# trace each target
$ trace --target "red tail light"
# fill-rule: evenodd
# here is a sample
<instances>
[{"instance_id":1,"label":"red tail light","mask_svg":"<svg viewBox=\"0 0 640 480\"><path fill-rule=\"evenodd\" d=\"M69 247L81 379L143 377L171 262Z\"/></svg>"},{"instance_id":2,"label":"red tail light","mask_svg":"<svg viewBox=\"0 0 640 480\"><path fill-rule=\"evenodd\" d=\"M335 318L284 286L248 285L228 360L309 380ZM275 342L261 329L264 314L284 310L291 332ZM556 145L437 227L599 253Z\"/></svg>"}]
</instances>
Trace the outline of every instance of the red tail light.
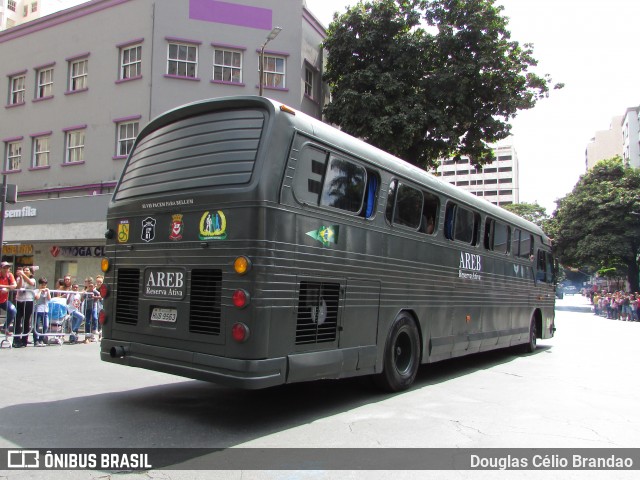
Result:
<instances>
[{"instance_id":1,"label":"red tail light","mask_svg":"<svg viewBox=\"0 0 640 480\"><path fill-rule=\"evenodd\" d=\"M100 325L104 325L105 324L107 320L107 316L105 311L103 310L102 310L99 312L98 319Z\"/></svg>"},{"instance_id":2,"label":"red tail light","mask_svg":"<svg viewBox=\"0 0 640 480\"><path fill-rule=\"evenodd\" d=\"M243 323L237 323L232 326L232 337L236 342L241 343L246 342L249 337L249 328Z\"/></svg>"},{"instance_id":3,"label":"red tail light","mask_svg":"<svg viewBox=\"0 0 640 480\"><path fill-rule=\"evenodd\" d=\"M245 290L239 289L234 292L232 296L232 301L235 307L242 308L246 307L249 303L250 299L249 294Z\"/></svg>"}]
</instances>

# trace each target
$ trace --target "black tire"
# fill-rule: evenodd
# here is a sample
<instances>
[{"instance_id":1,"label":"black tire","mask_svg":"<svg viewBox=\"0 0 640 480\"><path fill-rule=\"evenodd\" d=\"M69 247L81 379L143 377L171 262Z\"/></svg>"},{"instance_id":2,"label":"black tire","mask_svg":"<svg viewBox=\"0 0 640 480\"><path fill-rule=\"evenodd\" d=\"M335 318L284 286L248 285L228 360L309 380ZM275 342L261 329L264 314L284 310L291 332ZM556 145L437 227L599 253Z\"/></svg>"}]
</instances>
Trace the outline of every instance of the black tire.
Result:
<instances>
[{"instance_id":1,"label":"black tire","mask_svg":"<svg viewBox=\"0 0 640 480\"><path fill-rule=\"evenodd\" d=\"M409 314L401 313L395 320L389 331L385 346L382 372L374 377L375 384L380 388L389 392L396 392L408 389L414 382L420 364L420 337L415 321Z\"/></svg>"},{"instance_id":2,"label":"black tire","mask_svg":"<svg viewBox=\"0 0 640 480\"><path fill-rule=\"evenodd\" d=\"M536 350L537 346L537 333L536 320L535 316L533 316L530 323L529 336L529 342L523 345L523 349L524 353L532 353Z\"/></svg>"}]
</instances>

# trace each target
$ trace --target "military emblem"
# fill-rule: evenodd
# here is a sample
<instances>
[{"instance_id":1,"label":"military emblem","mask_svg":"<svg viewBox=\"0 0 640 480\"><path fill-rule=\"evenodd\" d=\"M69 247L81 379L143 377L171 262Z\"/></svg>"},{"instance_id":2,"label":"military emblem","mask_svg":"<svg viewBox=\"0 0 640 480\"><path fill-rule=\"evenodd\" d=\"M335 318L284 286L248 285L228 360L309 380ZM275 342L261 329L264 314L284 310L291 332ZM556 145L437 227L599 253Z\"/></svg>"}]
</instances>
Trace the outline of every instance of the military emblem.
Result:
<instances>
[{"instance_id":1,"label":"military emblem","mask_svg":"<svg viewBox=\"0 0 640 480\"><path fill-rule=\"evenodd\" d=\"M322 226L320 229L308 232L305 234L322 243L325 246L330 246L330 244L335 244L338 242L338 238L339 226Z\"/></svg>"},{"instance_id":2,"label":"military emblem","mask_svg":"<svg viewBox=\"0 0 640 480\"><path fill-rule=\"evenodd\" d=\"M182 237L184 226L182 219L183 219L183 214L174 214L172 216L171 231L169 237L170 241L171 240L177 241L182 239Z\"/></svg>"},{"instance_id":3,"label":"military emblem","mask_svg":"<svg viewBox=\"0 0 640 480\"><path fill-rule=\"evenodd\" d=\"M151 217L146 217L142 222L142 228L141 239L146 242L152 241L155 237L155 232L156 220Z\"/></svg>"},{"instance_id":4,"label":"military emblem","mask_svg":"<svg viewBox=\"0 0 640 480\"><path fill-rule=\"evenodd\" d=\"M129 236L130 228L129 220L121 220L117 228L117 238L119 243L125 243L129 240Z\"/></svg>"},{"instance_id":5,"label":"military emblem","mask_svg":"<svg viewBox=\"0 0 640 480\"><path fill-rule=\"evenodd\" d=\"M207 211L202 215L199 226L199 236L200 240L223 240L227 238L226 229L226 217L222 211L211 212Z\"/></svg>"}]
</instances>

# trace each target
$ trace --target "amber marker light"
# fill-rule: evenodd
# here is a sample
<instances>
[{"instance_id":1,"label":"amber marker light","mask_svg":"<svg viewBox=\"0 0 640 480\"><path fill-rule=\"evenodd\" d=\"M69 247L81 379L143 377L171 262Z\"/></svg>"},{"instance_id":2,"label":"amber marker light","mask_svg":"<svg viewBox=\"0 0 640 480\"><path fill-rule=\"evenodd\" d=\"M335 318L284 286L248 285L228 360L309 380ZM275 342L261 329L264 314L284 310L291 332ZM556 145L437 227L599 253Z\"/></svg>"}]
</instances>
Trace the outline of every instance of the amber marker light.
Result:
<instances>
[{"instance_id":1,"label":"amber marker light","mask_svg":"<svg viewBox=\"0 0 640 480\"><path fill-rule=\"evenodd\" d=\"M101 270L105 273L109 270L110 264L108 259L106 258L102 258L101 263Z\"/></svg>"},{"instance_id":2,"label":"amber marker light","mask_svg":"<svg viewBox=\"0 0 640 480\"><path fill-rule=\"evenodd\" d=\"M234 264L234 268L235 272L239 275L244 275L250 271L251 267L251 261L246 256L240 256L235 259Z\"/></svg>"},{"instance_id":3,"label":"amber marker light","mask_svg":"<svg viewBox=\"0 0 640 480\"><path fill-rule=\"evenodd\" d=\"M285 105L281 105L280 108L281 111L294 115L296 115L296 111L291 108Z\"/></svg>"}]
</instances>

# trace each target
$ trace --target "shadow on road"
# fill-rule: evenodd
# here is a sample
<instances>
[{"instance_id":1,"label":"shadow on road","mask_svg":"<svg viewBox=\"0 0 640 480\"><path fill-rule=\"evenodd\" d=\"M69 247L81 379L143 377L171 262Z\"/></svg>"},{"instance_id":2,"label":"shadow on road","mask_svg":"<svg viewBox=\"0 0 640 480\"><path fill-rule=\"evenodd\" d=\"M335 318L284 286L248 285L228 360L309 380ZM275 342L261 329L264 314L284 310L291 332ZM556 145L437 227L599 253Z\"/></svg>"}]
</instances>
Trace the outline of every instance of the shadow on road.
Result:
<instances>
[{"instance_id":1,"label":"shadow on road","mask_svg":"<svg viewBox=\"0 0 640 480\"><path fill-rule=\"evenodd\" d=\"M129 390L81 396L40 403L35 397L33 403L14 405L1 409L0 436L15 445L38 448L228 448L366 405L385 400L390 395L378 392L362 379L330 380L281 386L264 390L250 391L227 388L199 381L187 381L141 388L131 385ZM512 361L519 357L507 349L422 366L413 389L420 389ZM191 453L187 450L180 455L196 456L202 453L195 450ZM123 376L140 374L123 369ZM544 351L546 347L539 347L533 356Z\"/></svg>"}]
</instances>

